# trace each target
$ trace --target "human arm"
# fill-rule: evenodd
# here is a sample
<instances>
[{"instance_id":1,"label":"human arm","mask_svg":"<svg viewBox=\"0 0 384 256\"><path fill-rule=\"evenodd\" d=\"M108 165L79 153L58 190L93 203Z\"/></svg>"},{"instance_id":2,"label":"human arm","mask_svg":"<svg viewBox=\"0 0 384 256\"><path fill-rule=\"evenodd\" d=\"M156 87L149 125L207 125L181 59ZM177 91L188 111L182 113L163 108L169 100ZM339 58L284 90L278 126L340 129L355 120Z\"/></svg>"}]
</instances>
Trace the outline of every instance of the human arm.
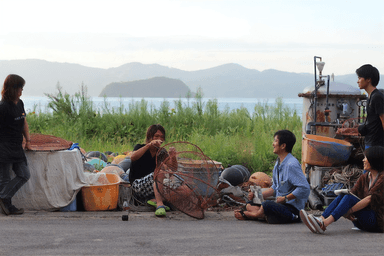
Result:
<instances>
[{"instance_id":1,"label":"human arm","mask_svg":"<svg viewBox=\"0 0 384 256\"><path fill-rule=\"evenodd\" d=\"M262 194L264 199L265 199L267 198L275 195L275 191L272 187L270 188L269 188L263 191Z\"/></svg>"},{"instance_id":2,"label":"human arm","mask_svg":"<svg viewBox=\"0 0 384 256\"><path fill-rule=\"evenodd\" d=\"M293 194L291 193L285 196L281 196L276 199L276 202L279 203L284 203L291 200L295 199L297 197Z\"/></svg>"},{"instance_id":3,"label":"human arm","mask_svg":"<svg viewBox=\"0 0 384 256\"><path fill-rule=\"evenodd\" d=\"M285 165L283 170L279 188L277 194L277 202L282 203L287 202L285 198L287 195L287 201L297 199L293 202L302 202L307 200L310 192L310 188L309 184L304 175L302 171L300 163L295 158L291 157L290 161Z\"/></svg>"},{"instance_id":4,"label":"human arm","mask_svg":"<svg viewBox=\"0 0 384 256\"><path fill-rule=\"evenodd\" d=\"M371 195L368 196L361 200L352 207L351 207L347 213L344 217L352 221L354 221L356 219L353 213L365 208L371 203Z\"/></svg>"},{"instance_id":5,"label":"human arm","mask_svg":"<svg viewBox=\"0 0 384 256\"><path fill-rule=\"evenodd\" d=\"M148 144L144 145L145 146L139 148L139 149L134 150L131 155L131 161L134 162L141 158L144 154L149 148L150 147L149 144ZM135 148L137 147L136 145Z\"/></svg>"},{"instance_id":6,"label":"human arm","mask_svg":"<svg viewBox=\"0 0 384 256\"><path fill-rule=\"evenodd\" d=\"M131 155L131 161L134 162L141 158L147 150L154 149L158 149L160 146L162 142L161 140L153 140L143 146L137 145L135 146L136 150L134 148L134 150ZM139 147L141 148L136 148Z\"/></svg>"},{"instance_id":7,"label":"human arm","mask_svg":"<svg viewBox=\"0 0 384 256\"><path fill-rule=\"evenodd\" d=\"M22 132L26 140L26 144L25 147L27 150L31 150L30 142L31 142L29 131L29 128L26 118L24 120L24 125L23 132Z\"/></svg>"},{"instance_id":8,"label":"human arm","mask_svg":"<svg viewBox=\"0 0 384 256\"><path fill-rule=\"evenodd\" d=\"M382 123L383 130L384 132L384 114L381 114L379 115Z\"/></svg>"}]
</instances>

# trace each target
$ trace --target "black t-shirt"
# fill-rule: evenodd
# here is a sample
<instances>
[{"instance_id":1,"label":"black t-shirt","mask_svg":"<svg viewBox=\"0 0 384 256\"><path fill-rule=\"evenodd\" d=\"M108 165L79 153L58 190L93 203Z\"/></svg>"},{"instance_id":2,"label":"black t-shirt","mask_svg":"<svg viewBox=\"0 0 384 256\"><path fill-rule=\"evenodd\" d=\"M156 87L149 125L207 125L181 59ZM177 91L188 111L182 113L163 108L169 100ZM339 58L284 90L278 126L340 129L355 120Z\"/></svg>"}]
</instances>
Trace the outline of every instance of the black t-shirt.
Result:
<instances>
[{"instance_id":1,"label":"black t-shirt","mask_svg":"<svg viewBox=\"0 0 384 256\"><path fill-rule=\"evenodd\" d=\"M384 132L382 124L380 117L380 114L384 114L384 95L379 90L375 89L371 94L368 100L367 109L367 121L366 125L368 132L365 138L365 145L370 146L384 146Z\"/></svg>"},{"instance_id":2,"label":"black t-shirt","mask_svg":"<svg viewBox=\"0 0 384 256\"><path fill-rule=\"evenodd\" d=\"M156 167L156 154L153 158L152 156L149 149L142 155L142 157L135 161L131 163L131 166L129 176L129 180L131 184L134 180L142 178L154 171ZM135 146L133 151L135 151L145 146L145 144L138 144Z\"/></svg>"},{"instance_id":3,"label":"black t-shirt","mask_svg":"<svg viewBox=\"0 0 384 256\"><path fill-rule=\"evenodd\" d=\"M165 149L161 149L161 151L158 151L156 155L153 158L152 156L149 149L142 155L142 157L135 161L131 163L129 178L130 183L134 183L134 180L142 178L151 173L155 171L156 167L156 158L159 164L165 160L169 155ZM145 144L137 144L134 148L133 152L145 146Z\"/></svg>"},{"instance_id":4,"label":"black t-shirt","mask_svg":"<svg viewBox=\"0 0 384 256\"><path fill-rule=\"evenodd\" d=\"M26 116L22 99L16 105L14 102L0 101L0 162L12 163L17 162L21 162L26 159L24 151L22 147L23 135L24 124Z\"/></svg>"}]
</instances>

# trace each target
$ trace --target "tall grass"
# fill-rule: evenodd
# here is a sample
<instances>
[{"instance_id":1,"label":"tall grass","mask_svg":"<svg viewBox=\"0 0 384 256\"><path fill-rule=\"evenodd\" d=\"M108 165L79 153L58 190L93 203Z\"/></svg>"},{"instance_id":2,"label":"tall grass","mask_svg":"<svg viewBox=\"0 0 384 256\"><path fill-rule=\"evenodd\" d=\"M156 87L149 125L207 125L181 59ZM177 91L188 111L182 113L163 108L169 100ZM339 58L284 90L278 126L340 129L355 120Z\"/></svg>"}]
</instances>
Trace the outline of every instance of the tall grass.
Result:
<instances>
[{"instance_id":1,"label":"tall grass","mask_svg":"<svg viewBox=\"0 0 384 256\"><path fill-rule=\"evenodd\" d=\"M297 137L297 141L292 154L301 160L301 120L295 111L285 106L281 98L276 99L275 105L271 106L264 102L255 103L254 113L251 115L245 107L230 111L228 108L219 112L217 100L213 99L206 102L202 102L202 94L198 93L191 102L183 103L181 99L175 102L175 108L171 109L168 101L164 100L158 109L152 108L144 99L140 102L132 102L127 106L121 105L117 108L111 108L105 100L102 112L94 110L92 101L87 95L86 89L83 85L81 91L73 96L63 93L59 87L57 95L47 95L50 100L49 107L54 111L37 114L29 113L27 118L31 132L54 135L77 143L87 151L91 150L121 152L130 151L136 143L143 143L146 131L151 124L160 123L166 128L167 142L182 141L187 141L200 147L204 153L212 159L223 163L223 166L239 164L245 165L253 171L261 171L269 173L272 169L276 156L272 151L273 134L278 130L283 129L291 130Z\"/></svg>"}]
</instances>

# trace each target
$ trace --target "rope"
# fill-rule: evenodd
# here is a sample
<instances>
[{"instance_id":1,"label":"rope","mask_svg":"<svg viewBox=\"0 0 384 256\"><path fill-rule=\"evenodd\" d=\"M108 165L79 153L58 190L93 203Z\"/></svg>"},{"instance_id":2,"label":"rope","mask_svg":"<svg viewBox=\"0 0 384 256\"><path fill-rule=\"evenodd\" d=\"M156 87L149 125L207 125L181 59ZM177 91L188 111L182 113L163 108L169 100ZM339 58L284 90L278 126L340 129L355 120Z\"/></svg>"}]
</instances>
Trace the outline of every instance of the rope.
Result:
<instances>
[{"instance_id":1,"label":"rope","mask_svg":"<svg viewBox=\"0 0 384 256\"><path fill-rule=\"evenodd\" d=\"M352 188L355 183L357 182L358 178L362 175L363 171L364 170L360 169L354 165L347 165L340 171L335 170L335 169L328 171L326 171L323 180L328 180L327 184L336 183L341 183L345 184L348 189Z\"/></svg>"}]
</instances>

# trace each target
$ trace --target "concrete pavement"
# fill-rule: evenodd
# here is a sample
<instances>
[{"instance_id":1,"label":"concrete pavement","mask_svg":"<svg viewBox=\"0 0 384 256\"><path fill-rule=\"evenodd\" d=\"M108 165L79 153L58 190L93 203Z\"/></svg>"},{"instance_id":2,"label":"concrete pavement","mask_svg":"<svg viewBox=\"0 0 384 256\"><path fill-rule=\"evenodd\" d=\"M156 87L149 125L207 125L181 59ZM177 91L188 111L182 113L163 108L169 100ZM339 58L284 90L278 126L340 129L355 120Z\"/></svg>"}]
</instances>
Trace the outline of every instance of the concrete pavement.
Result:
<instances>
[{"instance_id":1,"label":"concrete pavement","mask_svg":"<svg viewBox=\"0 0 384 256\"><path fill-rule=\"evenodd\" d=\"M0 214L0 255L158 255L306 255L383 255L384 247L384 235L352 230L352 223L343 218L329 227L325 234L319 235L311 233L304 224L271 225L260 221L238 221L233 216L233 212L207 212L205 220L197 220L179 212L168 212L166 218L158 218L154 216L154 212L131 213L129 221L121 221L122 212L28 212L20 216L5 216Z\"/></svg>"}]
</instances>

